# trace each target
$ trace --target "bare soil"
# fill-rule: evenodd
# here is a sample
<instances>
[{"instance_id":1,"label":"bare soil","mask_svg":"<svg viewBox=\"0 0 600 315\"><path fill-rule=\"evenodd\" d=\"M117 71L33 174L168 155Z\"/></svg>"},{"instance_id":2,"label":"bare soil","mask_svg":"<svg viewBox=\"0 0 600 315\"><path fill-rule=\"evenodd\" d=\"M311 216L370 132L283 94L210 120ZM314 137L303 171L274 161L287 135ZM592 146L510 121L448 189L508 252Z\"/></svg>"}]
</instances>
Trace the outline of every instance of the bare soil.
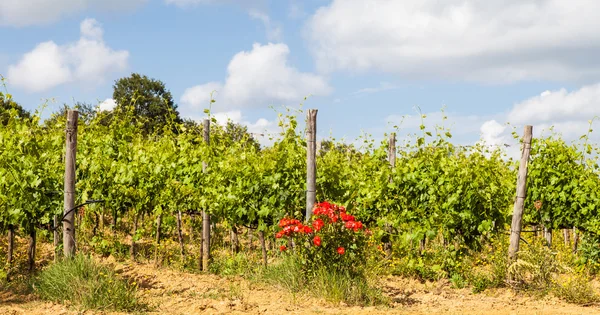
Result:
<instances>
[{"instance_id":1,"label":"bare soil","mask_svg":"<svg viewBox=\"0 0 600 315\"><path fill-rule=\"evenodd\" d=\"M393 307L364 307L341 305L333 305L325 301L299 294L294 295L276 287L251 282L240 278L190 273L164 268L155 268L149 264L119 263L113 262L116 268L123 276L136 281L140 289L140 299L151 307L149 314L349 314L457 314L465 315L482 314L600 314L600 307L596 306L585 307L569 304L552 297L540 299L516 293L508 289L490 290L476 295L467 289L452 289L448 282L423 283L397 277L382 279L386 293L394 299ZM21 295L11 292L0 292L0 314L121 314L89 311L82 312L64 305L40 301L30 295Z\"/></svg>"}]
</instances>

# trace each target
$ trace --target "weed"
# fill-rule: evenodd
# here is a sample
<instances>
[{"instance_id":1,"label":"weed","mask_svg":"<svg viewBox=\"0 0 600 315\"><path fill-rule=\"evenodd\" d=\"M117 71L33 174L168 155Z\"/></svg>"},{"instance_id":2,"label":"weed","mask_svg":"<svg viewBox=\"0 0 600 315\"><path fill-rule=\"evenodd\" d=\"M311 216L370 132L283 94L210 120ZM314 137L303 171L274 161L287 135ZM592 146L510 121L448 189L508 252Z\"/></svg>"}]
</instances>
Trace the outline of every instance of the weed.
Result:
<instances>
[{"instance_id":1,"label":"weed","mask_svg":"<svg viewBox=\"0 0 600 315\"><path fill-rule=\"evenodd\" d=\"M68 302L73 305L83 309L129 311L139 310L144 308L138 301L136 297L136 287L135 283L130 284L118 277L114 270L96 262L91 258L80 254L70 259L65 259L48 267L33 279L32 286L34 291L43 299L60 303Z\"/></svg>"}]
</instances>

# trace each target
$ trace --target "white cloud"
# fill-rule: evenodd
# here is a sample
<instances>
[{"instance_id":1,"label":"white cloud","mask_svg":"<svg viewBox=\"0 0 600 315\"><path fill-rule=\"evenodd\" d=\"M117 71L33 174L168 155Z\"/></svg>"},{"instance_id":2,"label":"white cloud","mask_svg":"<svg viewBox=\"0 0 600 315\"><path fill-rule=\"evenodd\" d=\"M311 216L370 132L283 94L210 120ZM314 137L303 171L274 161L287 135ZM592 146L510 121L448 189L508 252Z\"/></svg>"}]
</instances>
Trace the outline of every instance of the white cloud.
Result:
<instances>
[{"instance_id":1,"label":"white cloud","mask_svg":"<svg viewBox=\"0 0 600 315\"><path fill-rule=\"evenodd\" d=\"M481 133L481 139L485 144L493 146L502 145L508 142L505 135L503 135L508 126L499 123L495 120L488 120L482 124L480 129Z\"/></svg>"},{"instance_id":2,"label":"white cloud","mask_svg":"<svg viewBox=\"0 0 600 315\"><path fill-rule=\"evenodd\" d=\"M99 104L99 111L112 111L116 106L117 105L115 100L110 98L105 100Z\"/></svg>"},{"instance_id":3,"label":"white cloud","mask_svg":"<svg viewBox=\"0 0 600 315\"><path fill-rule=\"evenodd\" d=\"M272 22L269 16L263 12L255 9L251 9L248 14L254 19L260 20L263 24L266 30L267 34L267 39L270 41L275 41L277 42L282 40L283 31L281 26L276 23Z\"/></svg>"},{"instance_id":4,"label":"white cloud","mask_svg":"<svg viewBox=\"0 0 600 315\"><path fill-rule=\"evenodd\" d=\"M221 91L222 87L223 87L221 83L217 82L210 82L205 84L199 85L186 89L183 94L181 98L181 102L186 105L188 110L197 111L201 112L210 105L211 93L213 93L212 97L215 98L218 91Z\"/></svg>"},{"instance_id":5,"label":"white cloud","mask_svg":"<svg viewBox=\"0 0 600 315\"><path fill-rule=\"evenodd\" d=\"M380 82L379 86L375 87L362 88L350 94L352 95L356 95L367 94L376 93L384 91L398 89L398 86L392 83L388 82Z\"/></svg>"},{"instance_id":6,"label":"white cloud","mask_svg":"<svg viewBox=\"0 0 600 315\"><path fill-rule=\"evenodd\" d=\"M236 124L239 124L247 127L250 134L263 146L269 146L274 142L271 138L277 135L279 131L277 128L278 126L275 121L271 121L265 118L260 118L253 122L245 117L240 110L231 110L233 111L217 112L211 114L216 119L218 124L225 125L230 121ZM206 116L199 115L186 115L198 122L206 118Z\"/></svg>"},{"instance_id":7,"label":"white cloud","mask_svg":"<svg viewBox=\"0 0 600 315\"><path fill-rule=\"evenodd\" d=\"M93 19L86 19L80 24L81 37L77 42L59 45L51 41L40 43L30 52L26 53L15 65L9 65L8 74L9 83L30 92L41 92L69 82L78 82L95 84L103 82L106 76L112 72L124 71L128 64L129 52L124 50L116 51L107 46L102 37L103 31L98 22Z\"/></svg>"},{"instance_id":8,"label":"white cloud","mask_svg":"<svg viewBox=\"0 0 600 315\"><path fill-rule=\"evenodd\" d=\"M306 26L306 35L320 70L325 71L345 70L358 72L373 70L394 73L413 78L438 78L492 82L510 82L522 80L594 80L600 76L600 59L594 57L600 53L600 36L596 30L600 27L600 20L596 17L600 8L600 2L583 0L568 1L560 0L540 0L534 1L416 0L399 1L379 0L334 0L329 5L321 7L309 20Z\"/></svg>"},{"instance_id":9,"label":"white cloud","mask_svg":"<svg viewBox=\"0 0 600 315\"><path fill-rule=\"evenodd\" d=\"M261 8L265 8L266 4L266 0L163 0L168 5L173 5L184 8L188 7L192 7L200 5L223 4L232 4L241 6L245 8L250 9L254 8L256 9Z\"/></svg>"},{"instance_id":10,"label":"white cloud","mask_svg":"<svg viewBox=\"0 0 600 315\"><path fill-rule=\"evenodd\" d=\"M216 102L214 108L220 111L244 107L245 108L273 105L270 103L301 102L306 95L328 95L332 90L324 77L310 73L301 72L288 64L289 47L284 44L270 44L264 45L254 44L251 51L242 51L233 57L228 66L228 73L225 83L213 82L200 85L187 89L181 99L184 109L193 110L208 102L210 91L217 89L218 93L215 98Z\"/></svg>"},{"instance_id":11,"label":"white cloud","mask_svg":"<svg viewBox=\"0 0 600 315\"><path fill-rule=\"evenodd\" d=\"M511 122L532 124L536 123L553 121L558 122L563 122L571 120L579 120L586 121L596 116L600 116L600 83L584 86L577 90L569 92L565 88L554 91L545 91L538 96L533 97L516 104L511 111L509 115Z\"/></svg>"},{"instance_id":12,"label":"white cloud","mask_svg":"<svg viewBox=\"0 0 600 315\"><path fill-rule=\"evenodd\" d=\"M0 25L14 26L19 27L35 25L43 25L54 22L64 17L90 9L110 11L129 10L137 7L148 0L2 0L0 3Z\"/></svg>"}]
</instances>

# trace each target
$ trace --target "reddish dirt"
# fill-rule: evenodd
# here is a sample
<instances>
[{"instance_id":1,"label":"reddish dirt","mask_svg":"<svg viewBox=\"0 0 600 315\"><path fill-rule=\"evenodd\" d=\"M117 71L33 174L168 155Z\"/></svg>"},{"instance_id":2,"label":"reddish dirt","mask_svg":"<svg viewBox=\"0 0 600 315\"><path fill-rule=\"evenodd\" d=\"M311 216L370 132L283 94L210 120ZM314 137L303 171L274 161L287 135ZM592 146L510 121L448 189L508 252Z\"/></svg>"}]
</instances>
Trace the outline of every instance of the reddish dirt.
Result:
<instances>
[{"instance_id":1,"label":"reddish dirt","mask_svg":"<svg viewBox=\"0 0 600 315\"><path fill-rule=\"evenodd\" d=\"M516 294L509 290L491 290L481 294L473 294L467 289L452 289L447 282L428 283L424 284L411 280L394 277L383 279L386 292L395 300L394 307L353 307L342 305L332 305L324 301L301 295L293 295L275 287L250 282L240 278L225 278L212 275L187 273L163 268L157 269L147 264L116 264L116 269L126 277L133 279L139 284L141 300L153 307L149 314L349 314L457 314L465 315L484 314L600 314L600 307L584 307L565 303L555 298L536 299ZM31 296L16 295L9 292L0 293L0 314L119 314L87 311L81 312L67 306L40 301Z\"/></svg>"}]
</instances>

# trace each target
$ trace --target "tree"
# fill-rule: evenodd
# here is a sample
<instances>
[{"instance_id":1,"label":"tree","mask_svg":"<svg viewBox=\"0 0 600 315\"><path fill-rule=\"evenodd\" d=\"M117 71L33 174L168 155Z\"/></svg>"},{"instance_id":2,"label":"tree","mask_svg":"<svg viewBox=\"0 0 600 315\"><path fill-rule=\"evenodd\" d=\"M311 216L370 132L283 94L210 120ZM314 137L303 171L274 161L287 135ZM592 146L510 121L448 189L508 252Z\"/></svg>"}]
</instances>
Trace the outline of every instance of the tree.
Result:
<instances>
[{"instance_id":1,"label":"tree","mask_svg":"<svg viewBox=\"0 0 600 315\"><path fill-rule=\"evenodd\" d=\"M87 123L96 117L95 109L92 105L85 103L80 102L76 102L73 108L79 110L79 120ZM59 118L66 118L67 112L71 109L67 104L63 104L57 111L51 114L51 117L45 120L44 123L47 126L51 125L57 122Z\"/></svg>"},{"instance_id":2,"label":"tree","mask_svg":"<svg viewBox=\"0 0 600 315\"><path fill-rule=\"evenodd\" d=\"M170 121L177 123L182 121L177 110L177 105L174 103L172 95L166 88L163 82L132 72L131 76L122 78L116 81L113 87L113 98L116 102L118 107L123 110L130 106L134 106L134 117L145 120L144 127L145 134L156 132L161 133L160 129Z\"/></svg>"},{"instance_id":3,"label":"tree","mask_svg":"<svg viewBox=\"0 0 600 315\"><path fill-rule=\"evenodd\" d=\"M19 104L14 101L13 100L10 95L6 95L0 92L0 124L6 125L10 117L9 111L13 109L17 110L17 117L25 119L31 118L31 113L26 110Z\"/></svg>"}]
</instances>

